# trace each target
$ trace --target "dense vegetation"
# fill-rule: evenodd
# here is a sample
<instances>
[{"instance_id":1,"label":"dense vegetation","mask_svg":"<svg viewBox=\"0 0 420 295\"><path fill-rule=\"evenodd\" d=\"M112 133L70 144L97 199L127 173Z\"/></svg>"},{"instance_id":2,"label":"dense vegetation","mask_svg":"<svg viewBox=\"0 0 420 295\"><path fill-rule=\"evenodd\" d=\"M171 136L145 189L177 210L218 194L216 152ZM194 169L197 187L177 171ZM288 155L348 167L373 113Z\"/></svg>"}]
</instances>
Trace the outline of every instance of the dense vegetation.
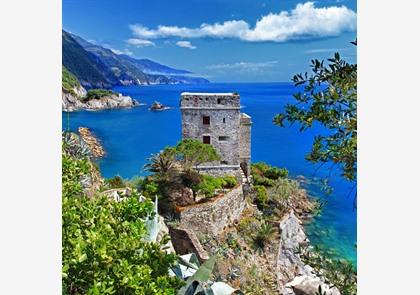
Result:
<instances>
[{"instance_id":1,"label":"dense vegetation","mask_svg":"<svg viewBox=\"0 0 420 295\"><path fill-rule=\"evenodd\" d=\"M62 88L68 92L75 94L73 89L76 87L80 87L80 83L75 75L70 72L63 66L62 67Z\"/></svg>"},{"instance_id":2,"label":"dense vegetation","mask_svg":"<svg viewBox=\"0 0 420 295\"><path fill-rule=\"evenodd\" d=\"M108 96L115 95L116 93L110 90L102 89L90 89L92 90L88 90L88 91L85 98L84 99L88 101L88 100L97 99Z\"/></svg>"},{"instance_id":3,"label":"dense vegetation","mask_svg":"<svg viewBox=\"0 0 420 295\"><path fill-rule=\"evenodd\" d=\"M284 112L274 117L274 123L283 127L285 122L300 124L300 131L308 129L315 123L319 123L330 132L326 135L319 135L314 138L312 149L306 157L310 162L323 164L332 163L331 168L336 165L340 167L344 178L354 182L356 178L357 148L357 64L350 64L343 60L337 52L332 59L328 59L329 64L325 66L324 61L312 60L311 66L312 74L297 74L292 78L296 86L303 85L303 91L295 94L296 103L287 105Z\"/></svg>"},{"instance_id":4,"label":"dense vegetation","mask_svg":"<svg viewBox=\"0 0 420 295\"><path fill-rule=\"evenodd\" d=\"M86 197L83 189L91 183L90 175L95 167L80 149L72 146L74 142L71 136L64 136L62 163L62 270L63 294L174 294L184 284L178 278L169 276L168 271L175 264L176 256L162 251L160 245L167 242L163 239L161 243L146 242L148 234L146 220L154 216L153 203L149 201L139 201L139 195L134 191L130 196L119 202L109 199L98 192L97 196L90 198Z\"/></svg>"},{"instance_id":5,"label":"dense vegetation","mask_svg":"<svg viewBox=\"0 0 420 295\"><path fill-rule=\"evenodd\" d=\"M200 140L184 139L173 147L167 147L159 153L153 155L148 159L149 163L145 165L145 169L153 174L145 179L138 181L138 188L146 195L158 194L161 198L161 209L169 211L176 205L186 205L194 203L199 195L203 197L211 197L216 195L218 189L228 189L234 187L237 183L236 178L232 176L216 177L201 174L194 168L203 163L219 160L220 158L215 149L211 145L203 144ZM171 199L173 190L183 191L187 188L193 192L192 198L187 194L182 194L177 200Z\"/></svg>"}]
</instances>

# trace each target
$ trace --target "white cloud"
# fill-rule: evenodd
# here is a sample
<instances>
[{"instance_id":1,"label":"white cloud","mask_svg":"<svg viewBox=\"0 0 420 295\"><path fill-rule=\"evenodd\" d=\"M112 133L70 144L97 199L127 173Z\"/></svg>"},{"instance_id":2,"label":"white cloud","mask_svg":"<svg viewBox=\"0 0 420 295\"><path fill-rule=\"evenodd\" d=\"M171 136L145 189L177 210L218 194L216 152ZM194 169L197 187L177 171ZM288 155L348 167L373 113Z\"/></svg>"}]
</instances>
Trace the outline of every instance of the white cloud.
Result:
<instances>
[{"instance_id":1,"label":"white cloud","mask_svg":"<svg viewBox=\"0 0 420 295\"><path fill-rule=\"evenodd\" d=\"M196 49L197 47L193 45L192 45L190 41L180 41L176 42L176 45L180 47L191 49Z\"/></svg>"},{"instance_id":2,"label":"white cloud","mask_svg":"<svg viewBox=\"0 0 420 295\"><path fill-rule=\"evenodd\" d=\"M256 72L260 71L264 69L270 68L278 64L278 61L269 61L265 62L239 62L228 64L219 64L211 65L207 66L208 69L222 71L227 71L225 70L233 71L237 71Z\"/></svg>"},{"instance_id":3,"label":"white cloud","mask_svg":"<svg viewBox=\"0 0 420 295\"><path fill-rule=\"evenodd\" d=\"M155 46L155 43L149 40L134 38L130 38L132 39L128 39L127 42L129 44L138 47Z\"/></svg>"},{"instance_id":4,"label":"white cloud","mask_svg":"<svg viewBox=\"0 0 420 295\"><path fill-rule=\"evenodd\" d=\"M150 29L141 25L131 25L130 28L136 38L145 39L151 39L172 37L191 38L229 38L238 39L250 42L284 42L290 40L315 38L336 36L345 31L354 31L356 28L356 13L345 6L335 6L316 8L313 2L299 3L295 8L290 11L282 11L278 13L271 13L262 17L258 20L253 28L244 20L231 20L221 23L209 24L203 23L199 28L193 28L161 25L154 29Z\"/></svg>"},{"instance_id":5,"label":"white cloud","mask_svg":"<svg viewBox=\"0 0 420 295\"><path fill-rule=\"evenodd\" d=\"M124 54L127 55L132 56L133 54L133 52L126 48L122 50L117 49L109 48L111 51L118 55Z\"/></svg>"}]
</instances>

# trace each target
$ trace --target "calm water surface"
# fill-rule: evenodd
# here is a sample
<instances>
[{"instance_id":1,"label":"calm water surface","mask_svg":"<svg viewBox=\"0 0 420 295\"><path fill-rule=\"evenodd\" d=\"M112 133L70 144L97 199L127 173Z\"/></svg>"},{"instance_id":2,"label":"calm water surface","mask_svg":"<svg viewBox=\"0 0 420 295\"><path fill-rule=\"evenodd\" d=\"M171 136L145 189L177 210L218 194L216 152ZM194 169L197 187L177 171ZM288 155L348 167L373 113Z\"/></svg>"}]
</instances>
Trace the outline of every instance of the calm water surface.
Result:
<instances>
[{"instance_id":1,"label":"calm water surface","mask_svg":"<svg viewBox=\"0 0 420 295\"><path fill-rule=\"evenodd\" d=\"M113 89L148 105L126 110L113 110L97 112L87 112L63 113L63 129L77 130L79 126L89 127L102 141L107 154L99 163L103 176L108 177L119 175L125 178L146 174L142 169L151 153L156 153L166 146L175 144L181 139L181 117L178 104L181 93L185 91L196 92L239 92L241 99L242 111L252 116L252 162L264 161L270 164L287 168L293 176L303 175L308 179L328 177L334 190L332 194L326 195L322 192L319 185L313 184L305 185L311 195L321 198L327 202L322 215L305 227L312 243L328 250L338 257L348 258L356 264L356 212L353 208L355 190L354 184L344 181L337 172L324 167L316 171L317 167L305 161L304 156L310 149L314 135L325 132L319 125L305 132L299 132L298 127L280 128L272 123L273 116L283 110L285 104L294 102L292 95L297 89L290 83L213 83L200 85L166 85L117 87ZM156 100L173 109L160 112L152 112L147 108Z\"/></svg>"}]
</instances>

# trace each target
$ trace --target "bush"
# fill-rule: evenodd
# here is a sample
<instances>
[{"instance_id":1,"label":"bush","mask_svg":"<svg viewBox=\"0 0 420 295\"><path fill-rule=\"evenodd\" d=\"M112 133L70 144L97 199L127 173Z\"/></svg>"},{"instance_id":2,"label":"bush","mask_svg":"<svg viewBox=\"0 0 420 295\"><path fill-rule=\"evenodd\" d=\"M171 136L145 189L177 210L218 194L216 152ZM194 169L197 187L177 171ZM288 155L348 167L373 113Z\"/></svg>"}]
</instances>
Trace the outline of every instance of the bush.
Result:
<instances>
[{"instance_id":1,"label":"bush","mask_svg":"<svg viewBox=\"0 0 420 295\"><path fill-rule=\"evenodd\" d=\"M198 192L203 193L207 198L212 197L215 195L215 190L218 189L222 188L222 181L220 178L216 178L209 175L203 175L202 180L196 187Z\"/></svg>"},{"instance_id":2,"label":"bush","mask_svg":"<svg viewBox=\"0 0 420 295\"><path fill-rule=\"evenodd\" d=\"M255 185L273 186L274 184L274 180L276 180L280 178L287 178L288 176L288 170L284 168L280 168L272 166L269 165L263 162L257 162L259 163L252 164L251 167L251 171L254 181Z\"/></svg>"},{"instance_id":3,"label":"bush","mask_svg":"<svg viewBox=\"0 0 420 295\"><path fill-rule=\"evenodd\" d=\"M256 173L253 177L253 181L254 185L261 185L266 187L270 187L274 185L275 184L274 180L264 177L260 176L257 174Z\"/></svg>"},{"instance_id":4,"label":"bush","mask_svg":"<svg viewBox=\"0 0 420 295\"><path fill-rule=\"evenodd\" d=\"M103 89L92 89L87 92L87 94L84 100L88 101L92 99L100 99L100 98L116 94L115 92L109 90Z\"/></svg>"},{"instance_id":5,"label":"bush","mask_svg":"<svg viewBox=\"0 0 420 295\"><path fill-rule=\"evenodd\" d=\"M121 188L126 186L126 185L123 179L118 175L112 178L106 179L106 183L107 185L110 189L115 188Z\"/></svg>"},{"instance_id":6,"label":"bush","mask_svg":"<svg viewBox=\"0 0 420 295\"><path fill-rule=\"evenodd\" d=\"M140 202L138 194L134 193L131 197L119 202L111 200L104 196L88 199L83 192L82 179L91 172L92 164L87 158L78 159L66 154L63 149L62 162L62 280L63 294L145 294L174 294L184 283L177 278L169 276L168 271L176 263L176 256L161 250L161 244L144 241L147 235L145 219L154 214L154 204L149 201Z\"/></svg>"},{"instance_id":7,"label":"bush","mask_svg":"<svg viewBox=\"0 0 420 295\"><path fill-rule=\"evenodd\" d=\"M268 197L267 191L265 187L261 185L257 185L253 187L256 191L256 195L255 200L257 206L259 210L263 210L267 205Z\"/></svg>"},{"instance_id":8,"label":"bush","mask_svg":"<svg viewBox=\"0 0 420 295\"><path fill-rule=\"evenodd\" d=\"M64 197L62 203L62 270L63 294L175 294L182 283L178 278L168 276L168 269L174 265L176 256L160 250L160 244L145 242L143 239L147 233L144 220L149 214L153 214L153 204L149 202L138 202L138 196L133 196L122 202L116 202L104 197L89 199L85 197Z\"/></svg>"},{"instance_id":9,"label":"bush","mask_svg":"<svg viewBox=\"0 0 420 295\"><path fill-rule=\"evenodd\" d=\"M232 188L236 186L237 184L237 180L235 176L231 175L227 175L222 177L223 183L223 188Z\"/></svg>"},{"instance_id":10,"label":"bush","mask_svg":"<svg viewBox=\"0 0 420 295\"><path fill-rule=\"evenodd\" d=\"M273 236L276 232L276 230L271 224L264 222L262 222L260 227L256 233L255 233L253 238L254 240L254 245L255 245L257 249L263 249L266 244Z\"/></svg>"},{"instance_id":11,"label":"bush","mask_svg":"<svg viewBox=\"0 0 420 295\"><path fill-rule=\"evenodd\" d=\"M283 168L271 167L269 169L264 172L264 176L270 179L276 180L280 178L284 178L288 177L288 170Z\"/></svg>"}]
</instances>

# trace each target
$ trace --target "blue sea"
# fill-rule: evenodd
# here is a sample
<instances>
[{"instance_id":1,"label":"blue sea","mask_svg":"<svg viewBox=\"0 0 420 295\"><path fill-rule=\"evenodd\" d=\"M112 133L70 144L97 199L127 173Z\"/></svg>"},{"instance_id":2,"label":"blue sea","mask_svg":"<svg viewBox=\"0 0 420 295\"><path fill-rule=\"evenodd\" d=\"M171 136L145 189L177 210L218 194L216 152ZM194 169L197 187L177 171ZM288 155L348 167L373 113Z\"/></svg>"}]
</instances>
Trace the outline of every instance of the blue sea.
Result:
<instances>
[{"instance_id":1,"label":"blue sea","mask_svg":"<svg viewBox=\"0 0 420 295\"><path fill-rule=\"evenodd\" d=\"M305 155L310 149L314 136L327 132L320 126L315 126L308 131L300 132L298 126L280 128L272 123L273 117L283 110L285 104L294 102L293 95L297 90L292 83L214 83L199 85L167 85L116 87L113 89L148 105L131 109L94 112L82 111L62 115L64 129L76 130L80 126L89 127L103 143L107 156L98 161L104 178L119 175L125 178L146 174L143 168L147 158L167 146L176 144L181 138L181 119L179 107L180 94L185 91L194 92L238 92L241 98L242 111L252 116L252 162L264 161L272 165L288 168L292 177L302 175L310 182L305 185L311 195L327 202L321 214L305 227L311 243L330 252L332 256L348 259L356 265L356 211L354 207L355 189L354 184L341 179L338 171L329 169L327 165L318 169L318 165L312 165L305 160ZM147 109L155 100L173 108L169 110L160 112L152 112ZM329 184L333 189L332 193L326 194L315 180L329 177Z\"/></svg>"}]
</instances>

